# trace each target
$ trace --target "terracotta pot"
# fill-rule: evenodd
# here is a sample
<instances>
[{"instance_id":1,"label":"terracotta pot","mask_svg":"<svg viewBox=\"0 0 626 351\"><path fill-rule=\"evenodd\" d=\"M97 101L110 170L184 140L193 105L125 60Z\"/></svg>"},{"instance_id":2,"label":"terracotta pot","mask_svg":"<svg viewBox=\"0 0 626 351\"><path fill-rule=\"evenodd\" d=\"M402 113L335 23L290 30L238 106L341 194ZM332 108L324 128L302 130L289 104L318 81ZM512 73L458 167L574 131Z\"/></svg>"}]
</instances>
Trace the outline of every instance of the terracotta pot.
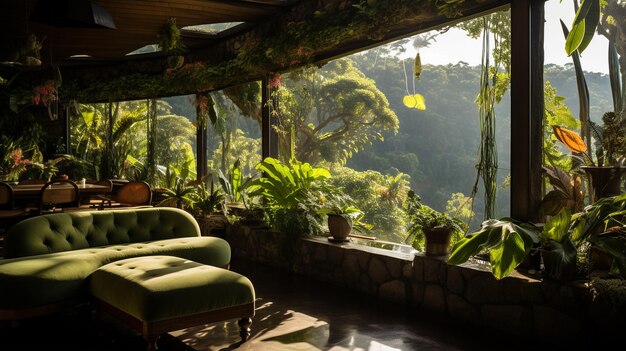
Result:
<instances>
[{"instance_id":1,"label":"terracotta pot","mask_svg":"<svg viewBox=\"0 0 626 351\"><path fill-rule=\"evenodd\" d=\"M606 167L582 166L590 179L591 186L593 190L594 198L594 202L601 198L609 197L621 194L621 177L625 170L623 167Z\"/></svg>"},{"instance_id":2,"label":"terracotta pot","mask_svg":"<svg viewBox=\"0 0 626 351\"><path fill-rule=\"evenodd\" d=\"M450 253L450 249L451 237L454 230L447 228L422 228L425 239L425 254L428 256L441 256L446 255Z\"/></svg>"},{"instance_id":3,"label":"terracotta pot","mask_svg":"<svg viewBox=\"0 0 626 351\"><path fill-rule=\"evenodd\" d=\"M328 225L329 231L335 240L347 240L348 236L351 232L352 228L352 222L344 217L340 215L328 214Z\"/></svg>"}]
</instances>

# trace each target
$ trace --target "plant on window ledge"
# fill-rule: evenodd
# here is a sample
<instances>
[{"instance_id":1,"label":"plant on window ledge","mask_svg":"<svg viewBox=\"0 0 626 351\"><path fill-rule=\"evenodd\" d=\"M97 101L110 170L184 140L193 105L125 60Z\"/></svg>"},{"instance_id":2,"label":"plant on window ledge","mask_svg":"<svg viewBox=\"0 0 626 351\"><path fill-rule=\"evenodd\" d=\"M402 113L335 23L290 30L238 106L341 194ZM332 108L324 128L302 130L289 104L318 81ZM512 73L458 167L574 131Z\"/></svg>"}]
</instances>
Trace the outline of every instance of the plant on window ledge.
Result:
<instances>
[{"instance_id":1,"label":"plant on window ledge","mask_svg":"<svg viewBox=\"0 0 626 351\"><path fill-rule=\"evenodd\" d=\"M325 168L315 168L307 163L303 163L293 160L285 165L275 158L267 157L255 167L266 176L255 180L251 183L249 196L253 198L258 197L262 198L269 218L269 223L271 227L291 237L296 237L306 235L320 235L323 231L321 217L318 212L321 206L320 199L327 190L324 180L330 177L330 173Z\"/></svg>"}]
</instances>

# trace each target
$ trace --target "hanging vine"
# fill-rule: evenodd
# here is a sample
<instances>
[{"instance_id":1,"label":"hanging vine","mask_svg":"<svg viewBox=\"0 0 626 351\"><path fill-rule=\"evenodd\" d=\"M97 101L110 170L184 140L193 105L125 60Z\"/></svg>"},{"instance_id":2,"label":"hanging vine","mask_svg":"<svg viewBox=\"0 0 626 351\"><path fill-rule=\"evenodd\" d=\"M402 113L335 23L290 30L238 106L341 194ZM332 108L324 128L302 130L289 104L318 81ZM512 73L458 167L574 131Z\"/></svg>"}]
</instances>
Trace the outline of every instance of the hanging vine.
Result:
<instances>
[{"instance_id":1,"label":"hanging vine","mask_svg":"<svg viewBox=\"0 0 626 351\"><path fill-rule=\"evenodd\" d=\"M490 15L483 18L482 52L481 71L480 90L477 98L477 102L479 110L479 117L481 141L479 147L477 167L477 174L473 188L471 197L473 201L478 190L478 182L482 178L484 190L484 219L494 218L496 209L497 175L498 162L496 139L496 118L494 106L496 102L498 78L498 57L497 55L493 67L490 66L490 42L489 38L491 33L489 27ZM494 32L494 42L496 46L500 43L500 37Z\"/></svg>"}]
</instances>

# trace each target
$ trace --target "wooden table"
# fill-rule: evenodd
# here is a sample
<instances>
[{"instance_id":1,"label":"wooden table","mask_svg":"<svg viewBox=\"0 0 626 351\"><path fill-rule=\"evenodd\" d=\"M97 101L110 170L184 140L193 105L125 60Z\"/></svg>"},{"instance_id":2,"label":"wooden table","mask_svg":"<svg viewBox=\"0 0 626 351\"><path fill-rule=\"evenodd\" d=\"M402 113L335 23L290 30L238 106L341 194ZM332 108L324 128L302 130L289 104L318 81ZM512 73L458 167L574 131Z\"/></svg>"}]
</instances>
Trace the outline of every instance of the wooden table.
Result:
<instances>
[{"instance_id":1,"label":"wooden table","mask_svg":"<svg viewBox=\"0 0 626 351\"><path fill-rule=\"evenodd\" d=\"M11 185L12 189L13 189L14 199L38 197L44 184L19 184L17 185ZM110 190L108 186L96 184L86 184L83 186L78 184L79 196L88 195L92 195L107 194ZM71 188L71 185L67 184L60 184L58 185L54 184L50 189L54 191L54 189L64 189L66 190Z\"/></svg>"}]
</instances>

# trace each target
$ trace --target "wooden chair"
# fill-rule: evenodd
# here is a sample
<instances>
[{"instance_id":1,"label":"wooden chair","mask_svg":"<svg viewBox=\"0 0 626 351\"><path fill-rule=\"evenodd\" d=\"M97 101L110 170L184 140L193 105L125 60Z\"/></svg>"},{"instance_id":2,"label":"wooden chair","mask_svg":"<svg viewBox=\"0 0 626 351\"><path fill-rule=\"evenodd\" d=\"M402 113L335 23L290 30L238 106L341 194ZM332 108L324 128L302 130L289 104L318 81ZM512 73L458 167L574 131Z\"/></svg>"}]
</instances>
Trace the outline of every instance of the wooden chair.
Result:
<instances>
[{"instance_id":1,"label":"wooden chair","mask_svg":"<svg viewBox=\"0 0 626 351\"><path fill-rule=\"evenodd\" d=\"M152 202L152 190L149 184L143 181L132 181L125 184L115 193L109 196L100 196L101 202L100 209L107 207L109 208L114 207L125 207L146 206L150 206Z\"/></svg>"},{"instance_id":2,"label":"wooden chair","mask_svg":"<svg viewBox=\"0 0 626 351\"><path fill-rule=\"evenodd\" d=\"M45 184L40 191L38 213L41 214L63 211L68 208L73 208L75 209L79 207L79 190L77 184L70 180L55 180Z\"/></svg>"},{"instance_id":3,"label":"wooden chair","mask_svg":"<svg viewBox=\"0 0 626 351\"><path fill-rule=\"evenodd\" d=\"M14 208L13 197L13 189L8 183L0 182L0 256L2 256L3 242L3 237L5 232L14 225L22 220L30 217L30 213L26 209Z\"/></svg>"}]
</instances>

